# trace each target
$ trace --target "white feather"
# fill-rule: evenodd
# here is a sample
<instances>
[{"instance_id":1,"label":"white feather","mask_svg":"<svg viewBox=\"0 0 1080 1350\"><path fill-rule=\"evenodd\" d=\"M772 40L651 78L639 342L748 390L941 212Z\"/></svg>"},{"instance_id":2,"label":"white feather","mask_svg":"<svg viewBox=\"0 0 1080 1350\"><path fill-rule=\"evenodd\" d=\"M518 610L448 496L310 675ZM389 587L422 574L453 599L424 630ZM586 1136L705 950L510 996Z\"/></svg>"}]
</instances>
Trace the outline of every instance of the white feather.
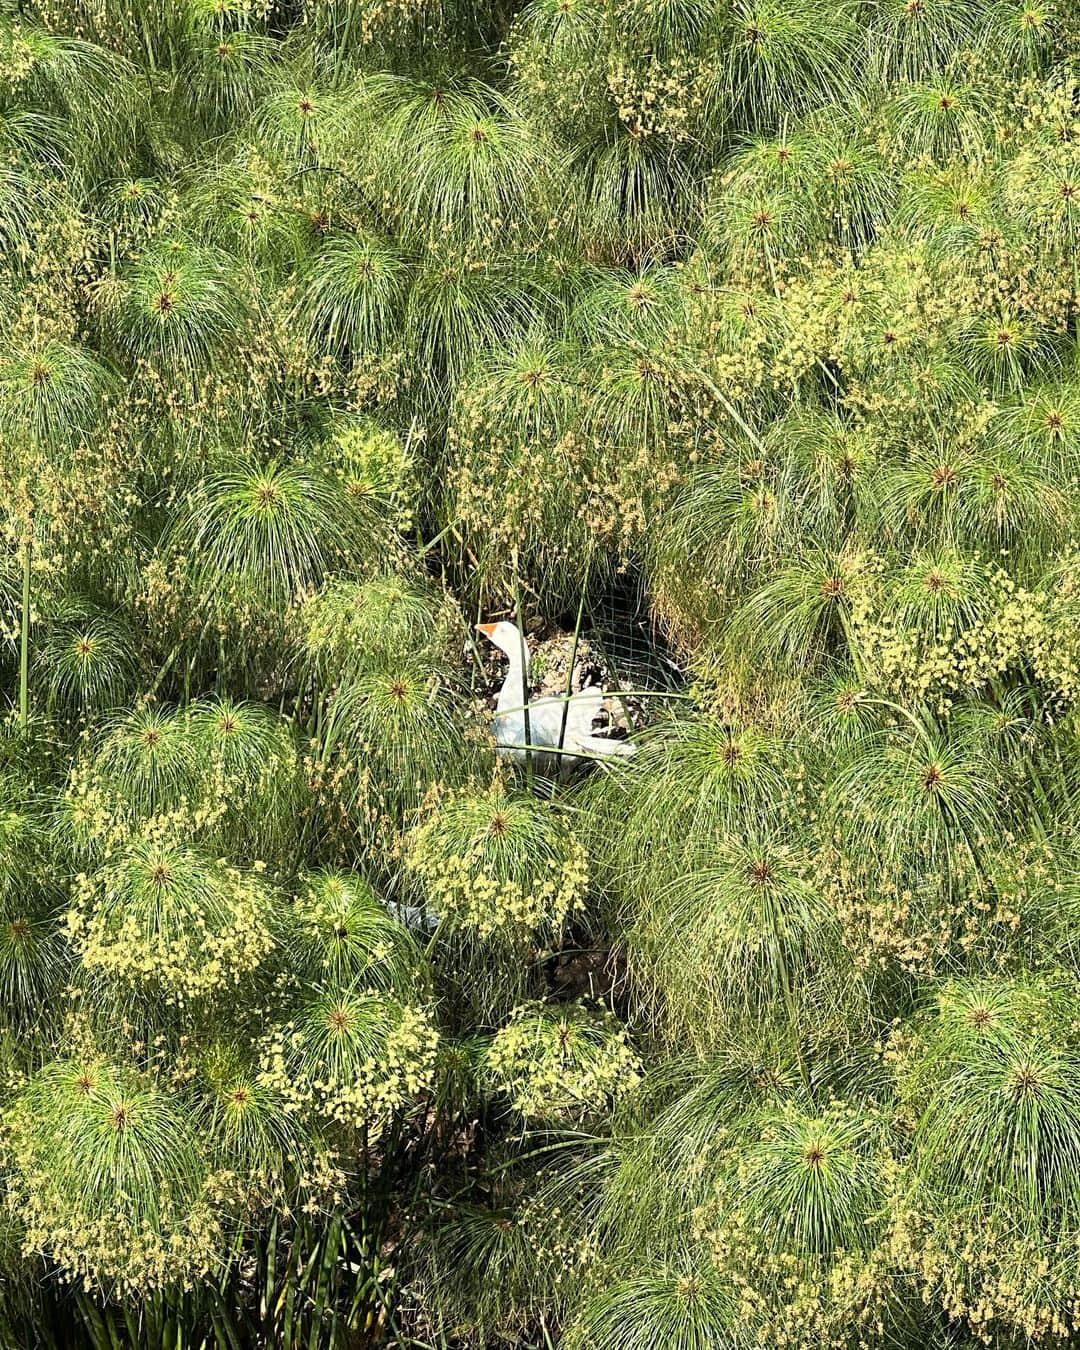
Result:
<instances>
[{"instance_id":1,"label":"white feather","mask_svg":"<svg viewBox=\"0 0 1080 1350\"><path fill-rule=\"evenodd\" d=\"M599 688L590 688L567 696L545 697L526 704L526 686L530 657L527 644L517 626L506 621L496 624L485 636L508 657L509 670L497 700L494 727L498 753L517 762L524 762L527 756L526 745L532 748L534 764L540 772L550 775L564 773L574 765L575 757L588 758L628 757L635 753L633 745L625 741L609 739L594 733L594 724L602 710L605 695ZM543 754L545 749L561 753Z\"/></svg>"}]
</instances>

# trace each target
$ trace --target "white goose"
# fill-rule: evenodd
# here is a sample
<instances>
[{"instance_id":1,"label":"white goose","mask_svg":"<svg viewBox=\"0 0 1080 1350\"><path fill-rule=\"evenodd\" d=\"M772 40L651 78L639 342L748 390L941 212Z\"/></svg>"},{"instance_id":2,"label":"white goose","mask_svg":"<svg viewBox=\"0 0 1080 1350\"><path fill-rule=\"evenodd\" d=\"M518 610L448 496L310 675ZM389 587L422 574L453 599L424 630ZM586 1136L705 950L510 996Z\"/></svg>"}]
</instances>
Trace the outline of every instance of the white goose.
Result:
<instances>
[{"instance_id":1,"label":"white goose","mask_svg":"<svg viewBox=\"0 0 1080 1350\"><path fill-rule=\"evenodd\" d=\"M526 746L533 747L533 762L539 771L551 775L564 774L575 763L574 756L586 758L632 756L636 749L630 742L593 735L593 724L602 709L604 694L600 688L590 688L568 696L548 696L526 703L527 682L531 658L526 640L516 624L501 621L476 626L509 659L509 670L497 700L494 727L498 753L522 764L527 760ZM548 747L557 753L545 754L536 747Z\"/></svg>"}]
</instances>

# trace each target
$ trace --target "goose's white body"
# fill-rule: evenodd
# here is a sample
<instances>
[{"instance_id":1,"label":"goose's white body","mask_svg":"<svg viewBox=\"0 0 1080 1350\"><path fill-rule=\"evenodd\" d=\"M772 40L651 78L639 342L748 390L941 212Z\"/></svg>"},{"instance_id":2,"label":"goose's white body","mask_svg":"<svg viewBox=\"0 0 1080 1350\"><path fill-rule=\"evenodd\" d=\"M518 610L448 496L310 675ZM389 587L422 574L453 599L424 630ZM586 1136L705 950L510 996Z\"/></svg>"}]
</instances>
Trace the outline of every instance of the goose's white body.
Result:
<instances>
[{"instance_id":1,"label":"goose's white body","mask_svg":"<svg viewBox=\"0 0 1080 1350\"><path fill-rule=\"evenodd\" d=\"M534 766L542 773L556 775L572 767L576 756L584 758L632 756L635 748L631 743L593 734L593 725L602 708L605 693L598 688L583 690L570 696L546 697L525 704L530 657L527 644L517 626L506 621L495 624L479 625L479 630L507 656L509 670L497 699L494 726L498 754L524 764L531 746ZM555 753L544 754L546 748Z\"/></svg>"}]
</instances>

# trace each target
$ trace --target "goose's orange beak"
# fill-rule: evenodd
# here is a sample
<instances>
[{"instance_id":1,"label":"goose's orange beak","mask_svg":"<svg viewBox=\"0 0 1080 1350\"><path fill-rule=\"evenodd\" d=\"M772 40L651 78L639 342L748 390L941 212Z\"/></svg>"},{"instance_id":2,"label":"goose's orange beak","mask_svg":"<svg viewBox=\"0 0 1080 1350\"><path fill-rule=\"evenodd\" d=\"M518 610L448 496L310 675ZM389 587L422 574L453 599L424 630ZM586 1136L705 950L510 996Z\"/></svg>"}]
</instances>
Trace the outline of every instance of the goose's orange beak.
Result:
<instances>
[{"instance_id":1,"label":"goose's orange beak","mask_svg":"<svg viewBox=\"0 0 1080 1350\"><path fill-rule=\"evenodd\" d=\"M493 634L497 625L493 623L488 623L484 624L476 624L476 631L483 633L486 636L490 638Z\"/></svg>"}]
</instances>

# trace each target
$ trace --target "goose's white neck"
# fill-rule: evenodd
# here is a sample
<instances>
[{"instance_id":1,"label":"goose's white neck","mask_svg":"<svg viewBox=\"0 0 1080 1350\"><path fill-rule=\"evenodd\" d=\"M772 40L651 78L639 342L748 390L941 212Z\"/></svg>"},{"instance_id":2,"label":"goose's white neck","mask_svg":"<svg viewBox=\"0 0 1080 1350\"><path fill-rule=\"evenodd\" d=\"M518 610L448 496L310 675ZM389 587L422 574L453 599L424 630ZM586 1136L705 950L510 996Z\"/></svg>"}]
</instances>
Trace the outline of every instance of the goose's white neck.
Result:
<instances>
[{"instance_id":1,"label":"goose's white neck","mask_svg":"<svg viewBox=\"0 0 1080 1350\"><path fill-rule=\"evenodd\" d=\"M496 624L493 631L488 633L489 639L509 660L512 672L524 669L526 673L530 670L531 658L527 641L517 626L506 621Z\"/></svg>"},{"instance_id":2,"label":"goose's white neck","mask_svg":"<svg viewBox=\"0 0 1080 1350\"><path fill-rule=\"evenodd\" d=\"M514 625L505 622L499 624L490 637L492 641L507 658L509 666L498 700L498 706L503 709L520 709L525 701L525 690L531 664L531 655L526 641L518 628Z\"/></svg>"},{"instance_id":3,"label":"goose's white neck","mask_svg":"<svg viewBox=\"0 0 1080 1350\"><path fill-rule=\"evenodd\" d=\"M508 677L520 676L523 672L527 675L531 668L531 654L525 641L519 638L511 641L500 648L508 658L510 668Z\"/></svg>"}]
</instances>

